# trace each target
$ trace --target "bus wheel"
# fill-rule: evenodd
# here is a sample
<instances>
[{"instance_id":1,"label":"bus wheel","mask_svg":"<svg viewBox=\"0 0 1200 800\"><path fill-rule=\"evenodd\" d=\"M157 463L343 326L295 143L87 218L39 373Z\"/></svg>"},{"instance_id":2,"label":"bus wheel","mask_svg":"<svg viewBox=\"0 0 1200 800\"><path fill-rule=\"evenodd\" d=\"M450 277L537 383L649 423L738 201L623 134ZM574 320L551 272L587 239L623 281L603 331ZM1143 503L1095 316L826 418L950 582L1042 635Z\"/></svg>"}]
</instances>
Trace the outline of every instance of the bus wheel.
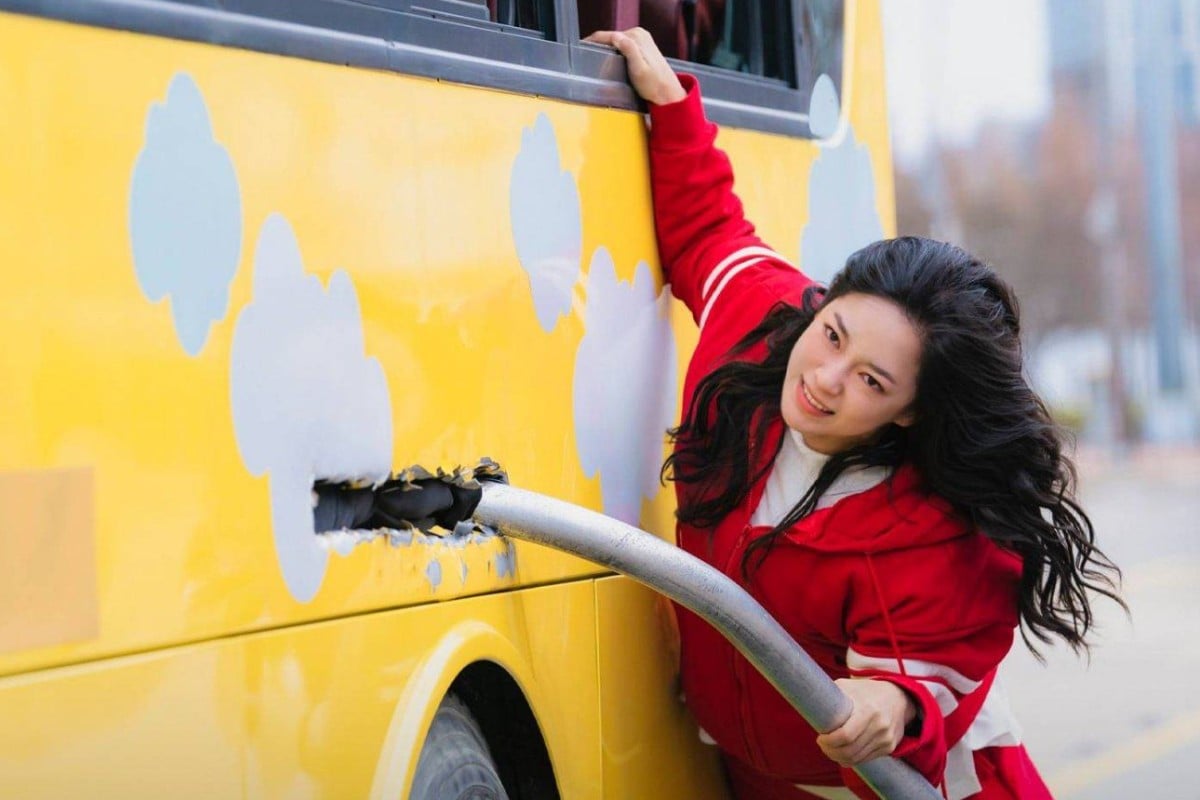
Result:
<instances>
[{"instance_id":1,"label":"bus wheel","mask_svg":"<svg viewBox=\"0 0 1200 800\"><path fill-rule=\"evenodd\" d=\"M498 775L497 769L478 725L466 705L453 694L448 694L438 707L419 756L410 795L411 800L508 800L508 796Z\"/></svg>"}]
</instances>

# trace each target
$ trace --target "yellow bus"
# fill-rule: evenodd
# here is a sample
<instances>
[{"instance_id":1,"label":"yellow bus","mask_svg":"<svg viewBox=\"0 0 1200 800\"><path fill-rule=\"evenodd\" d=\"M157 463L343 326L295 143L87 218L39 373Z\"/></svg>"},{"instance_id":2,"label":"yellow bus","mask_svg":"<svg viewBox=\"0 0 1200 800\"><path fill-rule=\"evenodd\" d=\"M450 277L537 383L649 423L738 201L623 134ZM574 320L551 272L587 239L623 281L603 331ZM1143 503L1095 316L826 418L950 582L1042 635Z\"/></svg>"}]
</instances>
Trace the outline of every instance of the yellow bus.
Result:
<instances>
[{"instance_id":1,"label":"yellow bus","mask_svg":"<svg viewBox=\"0 0 1200 800\"><path fill-rule=\"evenodd\" d=\"M657 477L695 324L662 284L651 217L643 118L614 52L579 41L593 29L641 24L700 81L739 176L739 192L765 240L821 278L855 248L892 230L894 213L884 102L880 8L869 0L0 0L0 376L0 797L448 797L455 779L478 783L482 797L717 798L726 795L718 761L679 701L671 610L648 590L575 557L492 535L383 531L352 548L314 534L314 483L332 480L374 481L411 464L448 467L492 456L516 485L579 503L672 538L672 494Z\"/></svg>"}]
</instances>

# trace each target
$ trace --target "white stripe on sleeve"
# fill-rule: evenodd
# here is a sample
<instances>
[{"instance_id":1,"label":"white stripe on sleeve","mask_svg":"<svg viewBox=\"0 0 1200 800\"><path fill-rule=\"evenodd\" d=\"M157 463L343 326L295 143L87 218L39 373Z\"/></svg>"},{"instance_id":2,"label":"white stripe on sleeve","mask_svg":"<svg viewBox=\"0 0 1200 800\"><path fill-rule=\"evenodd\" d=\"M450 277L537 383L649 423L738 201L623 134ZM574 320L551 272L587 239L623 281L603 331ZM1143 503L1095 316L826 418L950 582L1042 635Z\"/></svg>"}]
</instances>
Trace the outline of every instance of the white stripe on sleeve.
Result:
<instances>
[{"instance_id":1,"label":"white stripe on sleeve","mask_svg":"<svg viewBox=\"0 0 1200 800\"><path fill-rule=\"evenodd\" d=\"M992 685L979 713L960 741L948 751L945 775L945 784L949 800L962 800L976 794L983 789L976 771L973 752L990 747L1018 746L1020 742L1019 727L1009 707L1007 696L998 678Z\"/></svg>"},{"instance_id":2,"label":"white stripe on sleeve","mask_svg":"<svg viewBox=\"0 0 1200 800\"><path fill-rule=\"evenodd\" d=\"M973 681L950 667L932 662L914 659L903 659L904 672L917 679L932 677L939 678L961 695L969 694L981 685L982 681ZM852 670L868 670L873 669L900 674L901 670L897 659L867 656L849 647L847 653L847 667Z\"/></svg>"},{"instance_id":3,"label":"white stripe on sleeve","mask_svg":"<svg viewBox=\"0 0 1200 800\"><path fill-rule=\"evenodd\" d=\"M769 257L784 261L777 253L769 248L758 246L750 246L733 252L727 256L709 273L701 292L701 300L707 305L709 293L720 278L723 271L741 261L751 257Z\"/></svg>"},{"instance_id":4,"label":"white stripe on sleeve","mask_svg":"<svg viewBox=\"0 0 1200 800\"><path fill-rule=\"evenodd\" d=\"M1010 710L1006 693L997 678L991 686L978 713L959 742L948 750L945 777L946 794L950 800L962 800L983 790L975 769L973 752L990 747L1017 746L1020 742L1019 728ZM973 681L948 666L915 659L904 659L903 663L906 673L930 690L944 716L953 711L959 704L948 686L963 696L981 687L981 681ZM847 666L851 671L876 670L896 674L900 672L897 659L866 656L850 647L847 652Z\"/></svg>"},{"instance_id":5,"label":"white stripe on sleeve","mask_svg":"<svg viewBox=\"0 0 1200 800\"><path fill-rule=\"evenodd\" d=\"M776 252L768 248L759 246L751 246L736 251L725 258L709 273L701 292L703 309L699 321L699 326L702 330L715 302L732 279L745 268L769 258L780 262L795 270L795 267L785 260Z\"/></svg>"},{"instance_id":6,"label":"white stripe on sleeve","mask_svg":"<svg viewBox=\"0 0 1200 800\"><path fill-rule=\"evenodd\" d=\"M729 282L739 273L746 268L759 263L763 261L763 258L756 258L742 262L726 271L725 275L705 304L699 322L699 329L703 329L710 312L715 303Z\"/></svg>"}]
</instances>

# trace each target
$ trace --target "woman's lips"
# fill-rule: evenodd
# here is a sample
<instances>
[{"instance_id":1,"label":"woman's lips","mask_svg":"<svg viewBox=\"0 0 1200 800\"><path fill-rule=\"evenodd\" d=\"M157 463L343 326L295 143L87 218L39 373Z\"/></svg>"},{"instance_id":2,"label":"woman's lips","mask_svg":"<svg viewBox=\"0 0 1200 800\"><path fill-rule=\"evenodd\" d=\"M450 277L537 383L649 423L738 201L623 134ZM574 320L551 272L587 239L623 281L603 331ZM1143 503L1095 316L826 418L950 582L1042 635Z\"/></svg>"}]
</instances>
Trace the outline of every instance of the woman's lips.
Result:
<instances>
[{"instance_id":1,"label":"woman's lips","mask_svg":"<svg viewBox=\"0 0 1200 800\"><path fill-rule=\"evenodd\" d=\"M825 417L833 414L833 411L827 409L817 404L817 401L811 397L802 378L798 383L796 394L798 406L809 415L820 417Z\"/></svg>"}]
</instances>

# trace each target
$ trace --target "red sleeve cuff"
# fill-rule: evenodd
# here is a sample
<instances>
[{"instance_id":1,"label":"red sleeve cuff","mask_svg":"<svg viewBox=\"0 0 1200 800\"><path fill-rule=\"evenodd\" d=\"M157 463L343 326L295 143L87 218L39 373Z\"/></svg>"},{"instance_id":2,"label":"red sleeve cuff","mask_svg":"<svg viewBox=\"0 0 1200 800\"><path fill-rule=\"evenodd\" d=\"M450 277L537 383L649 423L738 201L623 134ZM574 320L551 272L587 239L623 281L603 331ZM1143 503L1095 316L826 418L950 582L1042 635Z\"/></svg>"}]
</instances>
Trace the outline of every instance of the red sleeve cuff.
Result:
<instances>
[{"instance_id":1,"label":"red sleeve cuff","mask_svg":"<svg viewBox=\"0 0 1200 800\"><path fill-rule=\"evenodd\" d=\"M648 104L651 123L650 146L656 149L683 149L699 144L707 144L713 140L712 125L705 116L697 79L688 73L679 73L678 77L687 94L682 100L662 105Z\"/></svg>"},{"instance_id":2,"label":"red sleeve cuff","mask_svg":"<svg viewBox=\"0 0 1200 800\"><path fill-rule=\"evenodd\" d=\"M946 751L943 716L932 693L918 680L907 676L895 674L874 674L870 679L888 681L905 691L917 704L921 723L914 735L905 734L891 756L905 760L935 786L942 782L945 767Z\"/></svg>"}]
</instances>

